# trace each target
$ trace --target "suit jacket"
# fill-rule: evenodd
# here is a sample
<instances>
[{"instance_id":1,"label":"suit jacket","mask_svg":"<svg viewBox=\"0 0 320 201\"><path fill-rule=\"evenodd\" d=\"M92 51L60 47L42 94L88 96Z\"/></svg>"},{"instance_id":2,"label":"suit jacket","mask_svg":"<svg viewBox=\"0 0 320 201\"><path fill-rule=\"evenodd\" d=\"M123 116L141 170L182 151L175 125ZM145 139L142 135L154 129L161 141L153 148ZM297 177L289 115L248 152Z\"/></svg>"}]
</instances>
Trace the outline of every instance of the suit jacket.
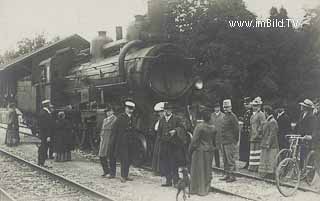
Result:
<instances>
[{"instance_id":1,"label":"suit jacket","mask_svg":"<svg viewBox=\"0 0 320 201\"><path fill-rule=\"evenodd\" d=\"M273 149L279 149L278 138L278 126L277 122L274 118L273 116L270 116L263 125L263 137L261 142L261 146L262 148Z\"/></svg>"},{"instance_id":2,"label":"suit jacket","mask_svg":"<svg viewBox=\"0 0 320 201\"><path fill-rule=\"evenodd\" d=\"M236 116L233 112L229 113L226 113L224 117L223 118L222 131L221 142L223 145L230 144L236 144L239 138L239 125L238 120Z\"/></svg>"},{"instance_id":3,"label":"suit jacket","mask_svg":"<svg viewBox=\"0 0 320 201\"><path fill-rule=\"evenodd\" d=\"M250 132L250 141L253 142L260 142L262 137L262 129L263 123L264 123L266 119L264 114L263 112L259 110L259 111L252 115L250 119L250 123L251 127Z\"/></svg>"},{"instance_id":4,"label":"suit jacket","mask_svg":"<svg viewBox=\"0 0 320 201\"><path fill-rule=\"evenodd\" d=\"M315 124L315 117L312 112L307 112L307 113L303 119L303 114L301 114L296 126L296 133L303 136L308 135L312 135L313 130L314 132Z\"/></svg>"},{"instance_id":5,"label":"suit jacket","mask_svg":"<svg viewBox=\"0 0 320 201\"><path fill-rule=\"evenodd\" d=\"M319 112L316 116L315 114L315 126L312 136L312 145L314 150L316 150L320 151L320 114ZM320 153L318 153L319 154L320 156Z\"/></svg>"},{"instance_id":6,"label":"suit jacket","mask_svg":"<svg viewBox=\"0 0 320 201\"><path fill-rule=\"evenodd\" d=\"M219 115L217 115L214 113L211 114L210 124L215 126L217 133L215 137L215 141L214 139L215 144L214 145L218 147L220 147L221 143L222 133L222 129L223 119L225 115L224 113L220 112Z\"/></svg>"}]
</instances>

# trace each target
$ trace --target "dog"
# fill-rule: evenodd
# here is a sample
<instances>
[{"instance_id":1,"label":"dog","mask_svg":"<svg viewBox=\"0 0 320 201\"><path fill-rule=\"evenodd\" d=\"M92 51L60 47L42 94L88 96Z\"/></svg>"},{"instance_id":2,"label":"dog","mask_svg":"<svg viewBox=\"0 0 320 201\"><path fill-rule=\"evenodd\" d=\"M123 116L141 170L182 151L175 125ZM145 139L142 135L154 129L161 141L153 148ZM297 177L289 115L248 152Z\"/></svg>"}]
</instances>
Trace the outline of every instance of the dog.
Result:
<instances>
[{"instance_id":1,"label":"dog","mask_svg":"<svg viewBox=\"0 0 320 201\"><path fill-rule=\"evenodd\" d=\"M181 172L183 176L182 179L179 180L176 186L177 188L176 201L178 201L178 197L181 191L183 191L183 200L185 201L186 199L186 189L188 186L188 196L190 199L190 180L188 172L188 169L187 168L183 168L180 172Z\"/></svg>"}]
</instances>

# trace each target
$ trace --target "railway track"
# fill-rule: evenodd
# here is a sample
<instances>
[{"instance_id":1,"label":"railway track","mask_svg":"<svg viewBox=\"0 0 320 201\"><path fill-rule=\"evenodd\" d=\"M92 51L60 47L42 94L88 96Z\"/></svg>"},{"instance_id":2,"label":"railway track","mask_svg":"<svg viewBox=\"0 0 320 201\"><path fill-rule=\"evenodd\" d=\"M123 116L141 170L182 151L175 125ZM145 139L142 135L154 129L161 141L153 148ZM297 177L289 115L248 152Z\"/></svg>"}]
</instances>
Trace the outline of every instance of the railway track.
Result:
<instances>
[{"instance_id":1,"label":"railway track","mask_svg":"<svg viewBox=\"0 0 320 201\"><path fill-rule=\"evenodd\" d=\"M0 201L16 201L13 197L8 194L4 189L0 188Z\"/></svg>"},{"instance_id":2,"label":"railway track","mask_svg":"<svg viewBox=\"0 0 320 201\"><path fill-rule=\"evenodd\" d=\"M216 178L212 186L211 190L216 193L231 196L236 198L240 198L244 200L252 200L256 201L265 200L264 197L266 192L270 194L274 194L281 198L276 200L285 200L280 194L276 189L274 180L265 179L255 176L238 172L235 172L236 176L239 178L238 181L233 184L227 184L227 185L223 182L219 182L219 179ZM311 189L300 187L300 191L318 193L318 192ZM217 172L224 173L223 169L213 168L213 170L216 174ZM100 192L104 192L104 190L90 186ZM150 168L144 166L143 169L150 172ZM89 159L95 162L98 162L94 159ZM243 188L241 183L245 183ZM259 185L261 187L259 191L258 189ZM241 190L236 190L239 188ZM89 186L84 184L82 185ZM220 184L224 183L224 185ZM304 194L299 194L302 195Z\"/></svg>"},{"instance_id":3,"label":"railway track","mask_svg":"<svg viewBox=\"0 0 320 201\"><path fill-rule=\"evenodd\" d=\"M0 181L0 185L7 189L7 193L0 193L8 200L14 200L13 197L17 200L62 200L87 200L89 201L94 200L113 201L107 196L87 187L52 172L46 169L29 162L0 148L0 166L3 173ZM9 196L11 193L12 197Z\"/></svg>"}]
</instances>

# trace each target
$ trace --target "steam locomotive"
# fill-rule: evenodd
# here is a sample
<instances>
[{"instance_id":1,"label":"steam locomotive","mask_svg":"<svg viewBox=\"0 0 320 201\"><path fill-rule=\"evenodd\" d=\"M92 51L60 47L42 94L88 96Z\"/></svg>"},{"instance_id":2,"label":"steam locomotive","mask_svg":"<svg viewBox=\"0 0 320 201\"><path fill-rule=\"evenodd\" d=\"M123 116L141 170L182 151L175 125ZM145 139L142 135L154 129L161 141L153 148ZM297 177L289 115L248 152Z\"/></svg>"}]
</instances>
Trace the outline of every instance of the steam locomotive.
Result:
<instances>
[{"instance_id":1,"label":"steam locomotive","mask_svg":"<svg viewBox=\"0 0 320 201\"><path fill-rule=\"evenodd\" d=\"M88 147L94 150L98 148L100 128L104 117L104 109L106 104L113 104L116 108L116 112L121 112L123 100L127 98L133 99L137 106L135 114L136 118L136 138L135 145L137 150L134 157L137 164L151 157L153 148L152 144L154 140L153 127L156 117L153 111L153 106L159 101L171 101L177 106L176 113L183 119L188 130L192 132L192 122L190 108L192 94L196 89L195 84L201 82L199 78L194 76L192 70L194 59L187 57L185 51L172 43L168 42L168 36L162 27L166 17L160 12L150 12L164 7L156 1L150 1L149 6L149 14L145 16L137 15L134 23L129 26L126 39L122 39L122 27L116 27L116 41L112 41L104 31L100 31L98 36L92 40L90 48L77 51L71 48L60 49L51 57L39 62L38 70L32 73L33 86L29 88L29 94L34 94L33 98L27 101L37 103L33 112L24 111L24 117L28 126L36 133L37 129L37 117L36 113L41 107L41 100L49 99L58 110L67 110L73 124L77 143L82 148ZM19 92L19 85L23 84L23 80L18 82L16 97L19 106L26 103L24 93Z\"/></svg>"}]
</instances>

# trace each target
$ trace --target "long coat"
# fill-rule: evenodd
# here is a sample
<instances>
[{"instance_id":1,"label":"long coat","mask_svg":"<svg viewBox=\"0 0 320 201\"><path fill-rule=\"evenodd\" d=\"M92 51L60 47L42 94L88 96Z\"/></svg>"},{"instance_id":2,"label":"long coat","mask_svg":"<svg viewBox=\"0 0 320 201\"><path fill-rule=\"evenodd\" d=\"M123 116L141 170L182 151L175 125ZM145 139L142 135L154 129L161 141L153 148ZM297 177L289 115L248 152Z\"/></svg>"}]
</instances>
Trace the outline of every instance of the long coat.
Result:
<instances>
[{"instance_id":1,"label":"long coat","mask_svg":"<svg viewBox=\"0 0 320 201\"><path fill-rule=\"evenodd\" d=\"M263 137L261 143L261 147L262 149L260 159L260 163L258 171L261 173L274 173L275 163L276 161L274 160L279 150L278 137L278 126L277 122L274 118L273 116L269 116L263 126Z\"/></svg>"},{"instance_id":2,"label":"long coat","mask_svg":"<svg viewBox=\"0 0 320 201\"><path fill-rule=\"evenodd\" d=\"M108 151L110 140L111 133L112 127L117 118L115 115L111 115L113 116L108 117L103 120L103 122L100 134L101 139L100 144L99 153L99 157L104 157L108 156Z\"/></svg>"},{"instance_id":3,"label":"long coat","mask_svg":"<svg viewBox=\"0 0 320 201\"><path fill-rule=\"evenodd\" d=\"M51 137L53 135L54 121L51 113L48 112L48 109L44 109L44 107L40 112L39 117L39 121L40 137L42 140L48 138L46 137Z\"/></svg>"},{"instance_id":4,"label":"long coat","mask_svg":"<svg viewBox=\"0 0 320 201\"><path fill-rule=\"evenodd\" d=\"M131 151L133 132L134 127L133 126L133 116L129 117L126 113L123 113L118 116L112 127L110 139L110 148L111 154L113 154L116 158L129 161L130 158L129 153Z\"/></svg>"},{"instance_id":5,"label":"long coat","mask_svg":"<svg viewBox=\"0 0 320 201\"><path fill-rule=\"evenodd\" d=\"M285 135L290 134L291 130L291 124L289 116L288 116L285 112L278 116L277 117L277 121L279 129L279 133L278 137L279 143L279 149L281 149L288 148L289 144L288 145L288 141L285 136Z\"/></svg>"},{"instance_id":6,"label":"long coat","mask_svg":"<svg viewBox=\"0 0 320 201\"><path fill-rule=\"evenodd\" d=\"M172 163L172 162L179 166L183 166L186 165L186 152L185 148L186 138L186 134L185 129L182 123L181 119L173 115L167 122L164 116L160 121L158 131L160 139L160 162L159 167L160 165L160 171L161 175L165 176L170 173L168 164ZM171 130L176 130L176 134L172 137L168 132Z\"/></svg>"},{"instance_id":7,"label":"long coat","mask_svg":"<svg viewBox=\"0 0 320 201\"><path fill-rule=\"evenodd\" d=\"M73 143L72 126L69 120L65 119L58 119L55 126L54 139L54 152L59 153L64 153L72 150L73 148Z\"/></svg>"},{"instance_id":8,"label":"long coat","mask_svg":"<svg viewBox=\"0 0 320 201\"><path fill-rule=\"evenodd\" d=\"M215 139L215 144L213 144L217 147L216 148L220 149L222 143L221 142L222 129L223 119L225 115L225 114L221 112L217 115L214 113L211 114L210 124L214 125L217 131L217 133Z\"/></svg>"},{"instance_id":9,"label":"long coat","mask_svg":"<svg viewBox=\"0 0 320 201\"><path fill-rule=\"evenodd\" d=\"M243 128L241 131L240 143L239 152L240 161L245 161L245 162L249 161L250 149L250 128L251 130L250 123L250 119L252 115L252 110L250 109L244 113L243 122Z\"/></svg>"},{"instance_id":10,"label":"long coat","mask_svg":"<svg viewBox=\"0 0 320 201\"><path fill-rule=\"evenodd\" d=\"M259 110L251 116L250 121L251 128L250 131L250 142L254 142L258 143L261 142L262 136L263 123L264 123L266 119L264 114L263 112Z\"/></svg>"},{"instance_id":11,"label":"long coat","mask_svg":"<svg viewBox=\"0 0 320 201\"><path fill-rule=\"evenodd\" d=\"M214 147L214 143L215 135L217 134L217 130L214 125L210 125L205 123L200 123L195 128L191 142L189 146L189 151L192 156L191 169L191 186L190 184L192 194L205 195L209 193L212 176L212 163Z\"/></svg>"}]
</instances>

